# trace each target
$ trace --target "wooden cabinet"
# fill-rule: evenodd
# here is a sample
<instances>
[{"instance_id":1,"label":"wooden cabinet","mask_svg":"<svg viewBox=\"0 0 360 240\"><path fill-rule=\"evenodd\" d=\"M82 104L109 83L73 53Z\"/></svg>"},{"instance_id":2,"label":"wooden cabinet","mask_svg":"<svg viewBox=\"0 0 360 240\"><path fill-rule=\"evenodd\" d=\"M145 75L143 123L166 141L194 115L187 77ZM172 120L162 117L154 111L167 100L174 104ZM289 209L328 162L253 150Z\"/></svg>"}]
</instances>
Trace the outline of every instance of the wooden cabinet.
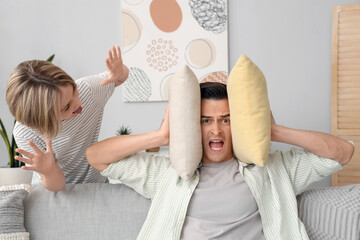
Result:
<instances>
[{"instance_id":1,"label":"wooden cabinet","mask_svg":"<svg viewBox=\"0 0 360 240\"><path fill-rule=\"evenodd\" d=\"M332 134L354 142L355 146L355 153L350 163L344 167L344 169L332 175L332 186L338 186L350 184L360 183L360 4L351 5L335 6L333 10L332 56L332 105L331 109L332 113Z\"/></svg>"}]
</instances>

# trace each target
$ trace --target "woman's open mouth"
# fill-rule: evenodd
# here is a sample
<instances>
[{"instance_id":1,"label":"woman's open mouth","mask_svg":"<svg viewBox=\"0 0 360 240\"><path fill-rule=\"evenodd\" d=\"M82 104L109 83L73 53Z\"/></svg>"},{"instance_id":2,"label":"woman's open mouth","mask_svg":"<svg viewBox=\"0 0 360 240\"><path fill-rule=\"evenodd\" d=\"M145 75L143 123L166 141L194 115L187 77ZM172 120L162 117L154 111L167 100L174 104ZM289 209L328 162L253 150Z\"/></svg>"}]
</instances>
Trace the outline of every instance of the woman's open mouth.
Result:
<instances>
[{"instance_id":1,"label":"woman's open mouth","mask_svg":"<svg viewBox=\"0 0 360 240\"><path fill-rule=\"evenodd\" d=\"M80 106L77 110L72 113L74 114L80 114L82 111L82 107Z\"/></svg>"}]
</instances>

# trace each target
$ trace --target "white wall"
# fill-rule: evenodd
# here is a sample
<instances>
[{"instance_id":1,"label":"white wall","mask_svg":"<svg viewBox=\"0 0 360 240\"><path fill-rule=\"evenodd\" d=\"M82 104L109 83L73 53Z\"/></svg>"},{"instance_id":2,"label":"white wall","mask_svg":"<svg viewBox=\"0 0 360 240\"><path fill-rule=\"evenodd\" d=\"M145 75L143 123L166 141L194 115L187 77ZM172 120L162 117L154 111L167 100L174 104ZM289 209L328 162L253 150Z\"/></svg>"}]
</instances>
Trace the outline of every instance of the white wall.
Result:
<instances>
[{"instance_id":1,"label":"white wall","mask_svg":"<svg viewBox=\"0 0 360 240\"><path fill-rule=\"evenodd\" d=\"M332 21L332 6L359 3L359 0L329 0L325 1L319 0L301 0L296 1L276 0L267 1L253 0L230 0L229 14L230 64L235 64L236 60L241 53L248 55L262 70L267 79L268 91L271 106L275 120L279 124L294 128L320 131L330 133L331 129L331 43ZM290 146L283 144L272 143L272 150L278 149L287 150ZM331 177L329 177L315 186L331 186Z\"/></svg>"},{"instance_id":2,"label":"white wall","mask_svg":"<svg viewBox=\"0 0 360 240\"><path fill-rule=\"evenodd\" d=\"M269 1L251 0L229 0L229 48L230 68L234 65L238 57L244 53L254 61L261 68L267 79L269 96L273 113L277 123L295 128L330 132L331 49L331 36L332 6L359 3L360 0L301 0L296 1L274 0ZM97 73L105 70L106 51L112 44L120 44L121 34L120 0L99 1L95 0L65 0L61 1L49 0L0 0L0 116L10 133L12 127L13 118L8 110L5 99L6 82L14 67L22 61L33 59L45 59L52 54L56 54L54 63L66 71L75 79L84 76ZM106 108L100 139L114 136L117 128L122 124L129 125L136 134L159 128L167 102L137 103L122 103L121 89L117 89ZM5 165L8 160L4 144L0 140L0 165ZM288 149L289 146L274 143L272 149ZM320 185L330 185L330 177Z\"/></svg>"}]
</instances>

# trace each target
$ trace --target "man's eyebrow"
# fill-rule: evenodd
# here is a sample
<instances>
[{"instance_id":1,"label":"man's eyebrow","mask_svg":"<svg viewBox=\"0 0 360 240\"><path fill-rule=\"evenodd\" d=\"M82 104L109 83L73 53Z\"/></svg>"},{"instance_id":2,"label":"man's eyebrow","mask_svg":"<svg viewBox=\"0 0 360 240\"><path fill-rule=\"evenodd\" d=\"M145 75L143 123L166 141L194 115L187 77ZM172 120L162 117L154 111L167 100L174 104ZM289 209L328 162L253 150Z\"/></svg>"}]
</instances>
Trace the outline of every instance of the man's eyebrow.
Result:
<instances>
[{"instance_id":1,"label":"man's eyebrow","mask_svg":"<svg viewBox=\"0 0 360 240\"><path fill-rule=\"evenodd\" d=\"M230 112L229 114L221 115L220 118L225 118L230 116ZM215 118L212 116L208 116L202 115L201 118Z\"/></svg>"}]
</instances>

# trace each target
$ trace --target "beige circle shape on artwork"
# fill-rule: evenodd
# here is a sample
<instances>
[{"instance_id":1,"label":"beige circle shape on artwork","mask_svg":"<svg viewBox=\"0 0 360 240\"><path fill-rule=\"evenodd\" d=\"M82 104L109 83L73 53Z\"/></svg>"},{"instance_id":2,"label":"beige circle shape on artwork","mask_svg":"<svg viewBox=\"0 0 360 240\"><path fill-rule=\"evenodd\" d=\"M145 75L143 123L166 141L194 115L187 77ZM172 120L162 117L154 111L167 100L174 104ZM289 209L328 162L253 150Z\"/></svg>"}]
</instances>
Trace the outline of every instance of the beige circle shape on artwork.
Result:
<instances>
[{"instance_id":1,"label":"beige circle shape on artwork","mask_svg":"<svg viewBox=\"0 0 360 240\"><path fill-rule=\"evenodd\" d=\"M137 5L143 2L145 0L125 0L126 3L130 5Z\"/></svg>"},{"instance_id":2,"label":"beige circle shape on artwork","mask_svg":"<svg viewBox=\"0 0 360 240\"><path fill-rule=\"evenodd\" d=\"M142 29L140 20L139 19L133 12L126 10L122 10L122 49L124 53L125 53L132 49L138 42L140 38Z\"/></svg>"},{"instance_id":3,"label":"beige circle shape on artwork","mask_svg":"<svg viewBox=\"0 0 360 240\"><path fill-rule=\"evenodd\" d=\"M185 53L185 57L187 62L190 66L195 68L200 69L207 67L213 64L215 60L216 56L216 49L214 45L210 40L206 39L196 39L192 41L187 45Z\"/></svg>"},{"instance_id":4,"label":"beige circle shape on artwork","mask_svg":"<svg viewBox=\"0 0 360 240\"><path fill-rule=\"evenodd\" d=\"M171 80L174 75L174 73L171 73L164 77L162 81L161 86L160 93L161 91L162 100L169 100L170 83Z\"/></svg>"}]
</instances>

